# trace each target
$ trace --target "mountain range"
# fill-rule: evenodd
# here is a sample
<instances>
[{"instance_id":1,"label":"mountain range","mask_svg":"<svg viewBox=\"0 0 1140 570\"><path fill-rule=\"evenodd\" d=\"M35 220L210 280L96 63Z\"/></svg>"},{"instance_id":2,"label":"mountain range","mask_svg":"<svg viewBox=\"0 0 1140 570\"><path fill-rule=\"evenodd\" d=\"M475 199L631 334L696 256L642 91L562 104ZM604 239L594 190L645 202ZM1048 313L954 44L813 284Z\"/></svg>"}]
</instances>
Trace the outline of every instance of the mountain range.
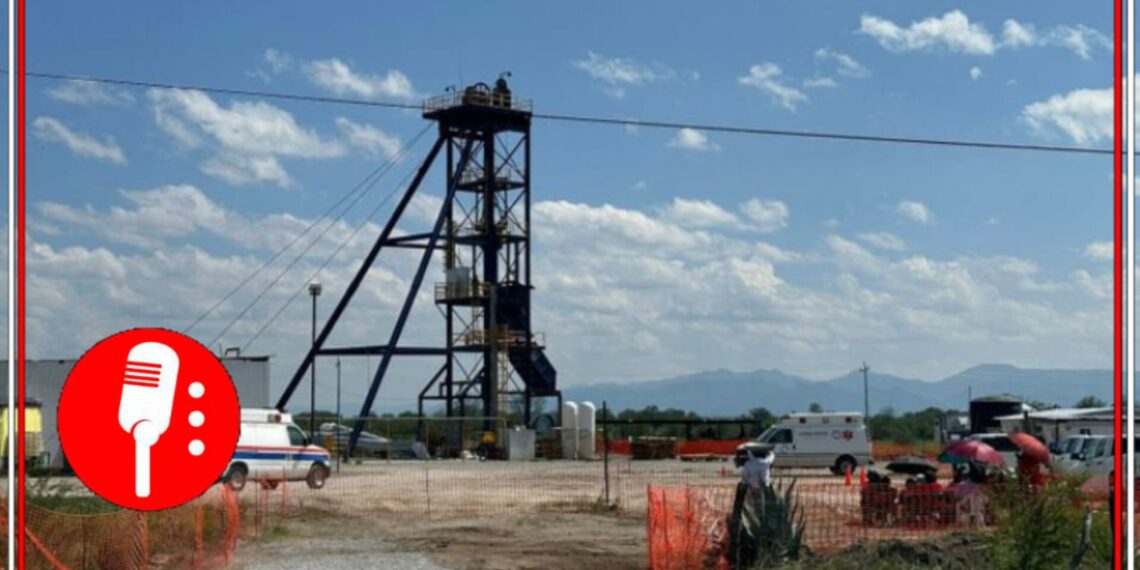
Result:
<instances>
[{"instance_id":1,"label":"mountain range","mask_svg":"<svg viewBox=\"0 0 1140 570\"><path fill-rule=\"evenodd\" d=\"M862 373L857 371L831 380L811 380L774 369L749 372L737 372L721 369L660 380L631 383L603 383L570 387L563 390L566 401L591 401L600 408L604 400L612 410L640 409L653 404L661 409L677 408L709 416L730 416L744 413L753 408L764 407L776 414L807 410L812 403L818 403L827 411L862 411L864 407L864 386ZM1009 393L1029 400L1069 407L1085 396L1093 396L1105 402L1112 402L1112 370L1103 369L1028 369L1002 364L986 364L973 367L938 381L926 381L870 371L868 380L870 408L874 414L888 407L897 412L917 411L930 407L966 410L971 393L974 397Z\"/></svg>"}]
</instances>

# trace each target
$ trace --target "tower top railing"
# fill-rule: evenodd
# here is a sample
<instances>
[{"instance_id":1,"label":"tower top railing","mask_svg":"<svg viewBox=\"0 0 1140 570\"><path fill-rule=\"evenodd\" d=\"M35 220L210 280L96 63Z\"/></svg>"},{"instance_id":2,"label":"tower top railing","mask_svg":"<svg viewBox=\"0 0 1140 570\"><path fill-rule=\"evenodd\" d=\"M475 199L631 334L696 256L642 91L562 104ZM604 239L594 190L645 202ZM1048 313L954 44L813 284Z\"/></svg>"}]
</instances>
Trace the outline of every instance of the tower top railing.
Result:
<instances>
[{"instance_id":1,"label":"tower top railing","mask_svg":"<svg viewBox=\"0 0 1140 570\"><path fill-rule=\"evenodd\" d=\"M468 89L450 91L444 94L432 97L423 102L422 107L424 113L444 110L449 108L467 105L474 106L479 106L525 112L529 113L533 111L533 102L529 99L518 98L509 93L503 93L492 91L472 90Z\"/></svg>"}]
</instances>

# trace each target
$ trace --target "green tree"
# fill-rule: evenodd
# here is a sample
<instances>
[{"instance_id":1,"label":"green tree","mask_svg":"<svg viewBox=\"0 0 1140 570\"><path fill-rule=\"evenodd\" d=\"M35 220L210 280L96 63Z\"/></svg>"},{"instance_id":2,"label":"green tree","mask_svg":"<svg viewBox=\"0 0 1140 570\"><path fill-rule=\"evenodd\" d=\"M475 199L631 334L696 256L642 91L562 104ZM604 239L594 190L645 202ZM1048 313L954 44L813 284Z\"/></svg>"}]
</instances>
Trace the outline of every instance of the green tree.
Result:
<instances>
[{"instance_id":1,"label":"green tree","mask_svg":"<svg viewBox=\"0 0 1140 570\"><path fill-rule=\"evenodd\" d=\"M1025 402L1025 403L1036 410L1047 410L1056 409L1060 407L1056 404L1033 400L1029 400Z\"/></svg>"},{"instance_id":2,"label":"green tree","mask_svg":"<svg viewBox=\"0 0 1140 570\"><path fill-rule=\"evenodd\" d=\"M1080 408L1099 408L1106 407L1106 403L1102 400L1094 396L1089 395L1082 398L1075 404L1075 407Z\"/></svg>"},{"instance_id":3,"label":"green tree","mask_svg":"<svg viewBox=\"0 0 1140 570\"><path fill-rule=\"evenodd\" d=\"M817 402L812 402L809 407L809 413L822 413L823 409L822 405Z\"/></svg>"}]
</instances>

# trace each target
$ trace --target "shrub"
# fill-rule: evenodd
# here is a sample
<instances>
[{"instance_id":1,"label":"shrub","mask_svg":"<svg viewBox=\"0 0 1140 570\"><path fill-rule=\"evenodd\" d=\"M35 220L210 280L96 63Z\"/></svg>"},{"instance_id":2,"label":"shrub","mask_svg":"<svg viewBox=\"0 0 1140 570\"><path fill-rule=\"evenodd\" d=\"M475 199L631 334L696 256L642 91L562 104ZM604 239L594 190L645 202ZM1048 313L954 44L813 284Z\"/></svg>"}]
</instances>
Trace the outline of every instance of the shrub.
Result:
<instances>
[{"instance_id":1,"label":"shrub","mask_svg":"<svg viewBox=\"0 0 1140 570\"><path fill-rule=\"evenodd\" d=\"M1067 569L1071 558L1081 542L1084 514L1081 492L1082 480L1068 477L1056 480L1040 489L1010 481L993 487L990 494L990 506L995 517L996 528L991 537L996 568L1004 570L1030 570Z\"/></svg>"},{"instance_id":2,"label":"shrub","mask_svg":"<svg viewBox=\"0 0 1140 570\"><path fill-rule=\"evenodd\" d=\"M769 568L800 558L804 551L803 538L805 527L803 512L795 492L795 480L785 487L780 483L753 491L747 484L741 483L738 487L732 515L729 520L729 566L734 569Z\"/></svg>"}]
</instances>

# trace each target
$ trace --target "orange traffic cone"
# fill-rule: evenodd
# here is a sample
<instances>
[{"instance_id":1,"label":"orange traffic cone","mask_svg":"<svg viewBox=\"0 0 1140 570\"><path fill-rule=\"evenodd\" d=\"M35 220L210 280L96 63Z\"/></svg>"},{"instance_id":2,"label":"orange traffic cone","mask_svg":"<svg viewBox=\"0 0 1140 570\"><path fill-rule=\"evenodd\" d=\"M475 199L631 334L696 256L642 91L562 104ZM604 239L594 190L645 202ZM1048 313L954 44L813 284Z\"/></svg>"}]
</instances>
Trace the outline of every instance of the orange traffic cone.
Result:
<instances>
[{"instance_id":1,"label":"orange traffic cone","mask_svg":"<svg viewBox=\"0 0 1140 570\"><path fill-rule=\"evenodd\" d=\"M846 486L850 487L852 484L852 475L850 467L845 467L845 474L844 472L845 479L844 481Z\"/></svg>"},{"instance_id":2,"label":"orange traffic cone","mask_svg":"<svg viewBox=\"0 0 1140 570\"><path fill-rule=\"evenodd\" d=\"M723 465L720 471L720 475L723 477L727 477L728 475L725 467Z\"/></svg>"},{"instance_id":3,"label":"orange traffic cone","mask_svg":"<svg viewBox=\"0 0 1140 570\"><path fill-rule=\"evenodd\" d=\"M868 482L867 478L866 467L862 467L860 470L859 480L860 486L865 486Z\"/></svg>"}]
</instances>

